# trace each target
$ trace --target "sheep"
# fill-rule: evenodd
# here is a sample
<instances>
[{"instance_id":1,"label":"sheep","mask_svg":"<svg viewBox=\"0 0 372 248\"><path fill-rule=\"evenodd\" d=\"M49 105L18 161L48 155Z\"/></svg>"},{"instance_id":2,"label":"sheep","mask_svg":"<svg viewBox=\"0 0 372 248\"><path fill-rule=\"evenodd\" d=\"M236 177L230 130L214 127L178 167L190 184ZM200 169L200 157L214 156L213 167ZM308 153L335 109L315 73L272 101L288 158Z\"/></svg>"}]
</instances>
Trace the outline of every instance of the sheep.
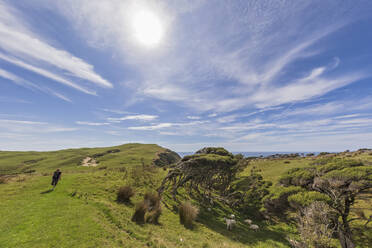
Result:
<instances>
[{"instance_id":1,"label":"sheep","mask_svg":"<svg viewBox=\"0 0 372 248\"><path fill-rule=\"evenodd\" d=\"M248 219L247 219L245 220L244 221L244 222L250 225L252 224L252 220Z\"/></svg>"},{"instance_id":2,"label":"sheep","mask_svg":"<svg viewBox=\"0 0 372 248\"><path fill-rule=\"evenodd\" d=\"M249 228L255 231L258 231L259 230L259 226L254 224L252 224L252 226L251 224Z\"/></svg>"},{"instance_id":3,"label":"sheep","mask_svg":"<svg viewBox=\"0 0 372 248\"><path fill-rule=\"evenodd\" d=\"M233 226L236 225L235 217L236 216L232 214L231 216L230 214L230 219L228 218L224 218L225 221L227 226L227 230L232 230Z\"/></svg>"},{"instance_id":4,"label":"sheep","mask_svg":"<svg viewBox=\"0 0 372 248\"><path fill-rule=\"evenodd\" d=\"M212 210L211 208L207 208L207 209L210 213Z\"/></svg>"}]
</instances>

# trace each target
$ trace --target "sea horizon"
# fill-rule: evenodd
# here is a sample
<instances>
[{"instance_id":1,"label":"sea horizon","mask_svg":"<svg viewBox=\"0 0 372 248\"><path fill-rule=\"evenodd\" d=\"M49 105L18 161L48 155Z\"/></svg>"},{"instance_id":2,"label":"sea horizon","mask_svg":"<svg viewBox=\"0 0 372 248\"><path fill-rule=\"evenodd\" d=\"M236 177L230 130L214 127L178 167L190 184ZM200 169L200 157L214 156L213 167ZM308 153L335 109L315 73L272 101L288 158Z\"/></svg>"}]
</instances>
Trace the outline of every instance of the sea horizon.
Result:
<instances>
[{"instance_id":1,"label":"sea horizon","mask_svg":"<svg viewBox=\"0 0 372 248\"><path fill-rule=\"evenodd\" d=\"M258 157L262 156L265 157L277 154L292 154L296 153L301 154L307 155L305 154L314 153L312 154L317 155L321 152L317 151L316 152L310 151L303 152L305 151L297 152L290 151L286 152L280 151L264 152L261 152L257 151L255 152L231 152L235 155L237 154L241 154L245 157ZM182 157L189 155L192 155L196 152L176 152ZM334 152L330 152L328 153L332 153Z\"/></svg>"}]
</instances>

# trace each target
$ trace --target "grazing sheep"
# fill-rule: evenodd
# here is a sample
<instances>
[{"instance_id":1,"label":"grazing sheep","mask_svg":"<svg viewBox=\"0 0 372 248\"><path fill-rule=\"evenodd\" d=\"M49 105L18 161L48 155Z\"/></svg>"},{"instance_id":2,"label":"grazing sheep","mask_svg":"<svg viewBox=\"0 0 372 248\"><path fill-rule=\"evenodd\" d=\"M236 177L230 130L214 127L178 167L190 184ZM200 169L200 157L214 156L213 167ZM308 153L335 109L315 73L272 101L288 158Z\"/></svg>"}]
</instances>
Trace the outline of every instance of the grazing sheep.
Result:
<instances>
[{"instance_id":1,"label":"grazing sheep","mask_svg":"<svg viewBox=\"0 0 372 248\"><path fill-rule=\"evenodd\" d=\"M207 208L207 209L210 213L212 211L211 208Z\"/></svg>"},{"instance_id":2,"label":"grazing sheep","mask_svg":"<svg viewBox=\"0 0 372 248\"><path fill-rule=\"evenodd\" d=\"M245 220L244 221L244 222L250 225L252 224L252 220L248 219L247 219Z\"/></svg>"},{"instance_id":3,"label":"grazing sheep","mask_svg":"<svg viewBox=\"0 0 372 248\"><path fill-rule=\"evenodd\" d=\"M236 225L236 222L234 218L235 218L235 215L232 214L230 217L232 219L226 218L224 218L225 221L227 226L227 230L232 230L233 226Z\"/></svg>"},{"instance_id":4,"label":"grazing sheep","mask_svg":"<svg viewBox=\"0 0 372 248\"><path fill-rule=\"evenodd\" d=\"M250 225L250 229L255 230L253 231L258 231L259 230L259 226L254 224L252 225Z\"/></svg>"}]
</instances>

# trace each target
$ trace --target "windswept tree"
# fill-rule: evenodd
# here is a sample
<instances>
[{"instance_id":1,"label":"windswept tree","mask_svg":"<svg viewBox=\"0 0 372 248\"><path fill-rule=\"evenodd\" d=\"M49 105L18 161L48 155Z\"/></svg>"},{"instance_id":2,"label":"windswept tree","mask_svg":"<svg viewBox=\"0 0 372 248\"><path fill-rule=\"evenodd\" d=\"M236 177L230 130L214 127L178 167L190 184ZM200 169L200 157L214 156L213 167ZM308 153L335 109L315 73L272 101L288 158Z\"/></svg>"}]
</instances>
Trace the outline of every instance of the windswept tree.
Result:
<instances>
[{"instance_id":1,"label":"windswept tree","mask_svg":"<svg viewBox=\"0 0 372 248\"><path fill-rule=\"evenodd\" d=\"M299 186L307 190L317 192L327 197L327 201L330 208L336 213L333 220L334 224L334 230L337 234L340 243L343 248L350 248L355 247L352 237L352 231L349 223L357 218L350 219L350 214L354 203L361 195L368 192L372 187L372 167L364 164L358 161L341 159L338 158L321 162L310 167L298 169L294 169L288 172L288 174L281 179L281 183L287 186Z\"/></svg>"},{"instance_id":2,"label":"windswept tree","mask_svg":"<svg viewBox=\"0 0 372 248\"><path fill-rule=\"evenodd\" d=\"M198 151L194 155L186 156L180 161L176 165L173 169L170 170L168 174L164 179L158 191L160 194L169 187L172 186L172 194L174 198L176 198L177 192L180 187L185 187L191 194L193 191L204 195L209 193L213 190L219 192L222 196L227 193L231 183L234 178L236 173L239 169L239 161L242 160L241 156L235 156L223 148L204 148Z\"/></svg>"}]
</instances>

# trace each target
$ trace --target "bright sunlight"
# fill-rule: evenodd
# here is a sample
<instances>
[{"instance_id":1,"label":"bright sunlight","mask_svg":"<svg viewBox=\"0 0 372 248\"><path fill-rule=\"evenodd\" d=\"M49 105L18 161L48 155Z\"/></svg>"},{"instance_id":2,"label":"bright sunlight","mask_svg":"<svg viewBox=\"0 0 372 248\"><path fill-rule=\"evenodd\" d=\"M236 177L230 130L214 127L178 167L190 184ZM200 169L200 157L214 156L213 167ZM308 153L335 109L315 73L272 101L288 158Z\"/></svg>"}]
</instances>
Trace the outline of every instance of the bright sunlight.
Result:
<instances>
[{"instance_id":1,"label":"bright sunlight","mask_svg":"<svg viewBox=\"0 0 372 248\"><path fill-rule=\"evenodd\" d=\"M142 44L146 46L152 47L159 44L163 38L164 29L160 20L159 17L152 12L147 10L143 10L134 14L132 22L134 33L135 38Z\"/></svg>"}]
</instances>

